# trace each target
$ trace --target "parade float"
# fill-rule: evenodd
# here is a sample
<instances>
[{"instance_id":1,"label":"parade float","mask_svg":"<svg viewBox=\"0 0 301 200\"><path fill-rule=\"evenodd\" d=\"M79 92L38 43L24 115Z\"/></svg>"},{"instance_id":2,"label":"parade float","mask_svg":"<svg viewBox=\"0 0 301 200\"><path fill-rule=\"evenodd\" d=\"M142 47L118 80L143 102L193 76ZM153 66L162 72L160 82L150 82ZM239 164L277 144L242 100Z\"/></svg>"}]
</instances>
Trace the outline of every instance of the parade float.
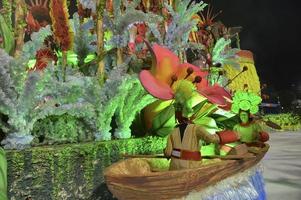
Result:
<instances>
[{"instance_id":1,"label":"parade float","mask_svg":"<svg viewBox=\"0 0 301 200\"><path fill-rule=\"evenodd\" d=\"M187 109L194 112L193 123L203 127L212 134L218 131L231 130L239 123L239 115L231 111L232 97L236 92L241 91L260 96L260 85L251 51L240 50L239 39L240 27L227 27L221 22L217 20L212 8L203 2L197 3L187 1L156 1L82 0L74 1L68 0L16 1L4 0L1 6L0 23L0 117L1 143L6 152L7 165L8 199L109 199L113 198L106 186L104 176L105 168L118 161L124 159L124 155L154 155L162 153L166 143L166 138L176 125L175 110L178 106L187 105ZM160 183L161 178L171 176L187 186L177 192L182 195L192 192L193 198L204 199L222 198L227 199L241 198L248 199L265 198L264 186L259 162L267 150L269 145L263 145L257 149L249 148L253 156L246 159L234 155L218 156L220 147L202 142L202 156L208 156L208 163L197 170L190 169L186 172L166 172L168 160L160 158L146 158L133 163L128 159L112 165L113 179L110 175L110 170L106 170L106 181L114 196L124 199L129 192L131 198L135 200L134 194L140 195L139 191L126 186L122 181L132 181L136 178L142 178L138 182L152 185L149 191L160 197L161 192L167 190ZM238 108L253 111L260 101L254 103L249 99L243 99ZM194 183L181 178L189 176L196 178ZM183 89L182 95L176 95L179 84ZM207 182L212 173L220 175ZM150 177L154 177L154 182L142 181ZM127 192L116 184L125 185ZM134 171L139 165L138 175ZM264 124L265 120L257 120ZM141 176L145 172L147 177Z\"/></svg>"}]
</instances>

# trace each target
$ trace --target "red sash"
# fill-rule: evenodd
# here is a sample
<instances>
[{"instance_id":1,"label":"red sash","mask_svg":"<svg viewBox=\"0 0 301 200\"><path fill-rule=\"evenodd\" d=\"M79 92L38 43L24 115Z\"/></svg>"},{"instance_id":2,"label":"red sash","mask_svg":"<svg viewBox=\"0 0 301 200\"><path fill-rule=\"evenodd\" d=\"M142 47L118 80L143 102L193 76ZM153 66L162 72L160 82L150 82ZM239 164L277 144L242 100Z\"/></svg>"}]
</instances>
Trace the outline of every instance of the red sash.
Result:
<instances>
[{"instance_id":1,"label":"red sash","mask_svg":"<svg viewBox=\"0 0 301 200\"><path fill-rule=\"evenodd\" d=\"M200 161L201 159L201 155L200 151L195 151L183 150L174 148L172 152L172 157L184 160L189 160Z\"/></svg>"}]
</instances>

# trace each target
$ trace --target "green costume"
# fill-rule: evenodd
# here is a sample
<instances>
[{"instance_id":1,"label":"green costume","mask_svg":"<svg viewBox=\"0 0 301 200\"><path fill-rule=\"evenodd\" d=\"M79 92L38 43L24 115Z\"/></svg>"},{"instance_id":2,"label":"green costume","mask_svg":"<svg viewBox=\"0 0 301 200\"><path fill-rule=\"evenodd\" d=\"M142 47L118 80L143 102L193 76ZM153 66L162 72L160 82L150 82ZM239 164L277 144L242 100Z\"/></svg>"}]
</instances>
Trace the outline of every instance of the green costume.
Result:
<instances>
[{"instance_id":1,"label":"green costume","mask_svg":"<svg viewBox=\"0 0 301 200\"><path fill-rule=\"evenodd\" d=\"M258 138L259 132L263 131L262 130L259 124L255 123L251 123L247 125L238 124L234 126L233 130L239 133L240 137L240 141L244 143L248 143L255 142Z\"/></svg>"},{"instance_id":2,"label":"green costume","mask_svg":"<svg viewBox=\"0 0 301 200\"><path fill-rule=\"evenodd\" d=\"M240 142L232 143L227 144L220 147L220 154L223 155L227 155L231 150L233 148L242 143L252 143L258 141L260 138L259 134L263 131L261 127L258 123L254 122L250 122L250 114L254 114L258 112L259 108L258 106L261 102L261 98L257 95L251 92L241 91L237 91L234 96L233 99L233 103L231 107L231 111L236 114L238 114L240 119L241 123L237 124L233 127L233 130L239 134L240 138Z\"/></svg>"},{"instance_id":3,"label":"green costume","mask_svg":"<svg viewBox=\"0 0 301 200\"><path fill-rule=\"evenodd\" d=\"M0 149L0 200L5 200L9 199L7 197L7 164L4 150L1 147Z\"/></svg>"}]
</instances>

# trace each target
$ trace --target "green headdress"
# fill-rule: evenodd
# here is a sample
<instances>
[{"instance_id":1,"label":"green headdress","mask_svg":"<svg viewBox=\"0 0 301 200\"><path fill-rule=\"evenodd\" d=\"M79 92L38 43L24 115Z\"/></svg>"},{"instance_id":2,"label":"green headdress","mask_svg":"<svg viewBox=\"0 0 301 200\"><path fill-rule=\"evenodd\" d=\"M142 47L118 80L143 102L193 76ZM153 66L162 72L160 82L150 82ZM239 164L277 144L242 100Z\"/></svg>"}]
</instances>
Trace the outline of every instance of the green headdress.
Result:
<instances>
[{"instance_id":1,"label":"green headdress","mask_svg":"<svg viewBox=\"0 0 301 200\"><path fill-rule=\"evenodd\" d=\"M231 109L231 111L237 114L238 114L240 110L248 111L249 110L251 114L254 114L258 112L259 111L259 107L258 106L261 102L262 101L261 97L255 94L255 93L243 91L237 91L234 96L233 99L233 103Z\"/></svg>"}]
</instances>

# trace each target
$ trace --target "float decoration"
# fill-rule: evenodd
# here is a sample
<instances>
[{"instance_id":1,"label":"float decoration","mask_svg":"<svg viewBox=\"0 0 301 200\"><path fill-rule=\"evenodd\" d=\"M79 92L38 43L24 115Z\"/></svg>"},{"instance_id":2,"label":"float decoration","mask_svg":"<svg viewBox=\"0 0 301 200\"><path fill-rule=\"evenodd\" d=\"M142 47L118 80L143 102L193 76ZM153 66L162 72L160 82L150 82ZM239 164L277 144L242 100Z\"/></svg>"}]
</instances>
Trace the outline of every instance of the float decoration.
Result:
<instances>
[{"instance_id":1,"label":"float decoration","mask_svg":"<svg viewBox=\"0 0 301 200\"><path fill-rule=\"evenodd\" d=\"M231 111L237 114L238 114L240 110L247 111L249 110L251 114L256 114L259 110L259 104L261 103L262 99L257 95L251 92L239 91L237 91L234 95L233 99L233 103L231 109Z\"/></svg>"},{"instance_id":2,"label":"float decoration","mask_svg":"<svg viewBox=\"0 0 301 200\"><path fill-rule=\"evenodd\" d=\"M35 200L48 195L55 199L71 198L75 199L88 197L94 188L103 183L102 170L112 162L110 155L120 155L123 151L138 153L136 143L131 140L116 140L112 142L94 142L99 140L128 139L140 136L166 136L175 125L174 110L184 106L188 113L193 112L190 120L203 126L212 133L225 128L233 118L233 113L229 112L231 105L230 89L234 92L238 87L243 87L247 78L249 87L253 91L251 79L257 75L251 55L232 47L233 43L239 41L236 34L222 24L214 21L211 10L207 17L196 17L206 6L204 2L190 4L190 0L180 1L130 1L80 0L78 13L70 13L72 20L68 16L66 1L56 0L33 0L28 5L29 15L20 15L20 21L28 22L27 40L18 57L10 57L7 53L14 55L15 48L11 21L6 23L6 28L1 22L1 36L5 42L5 51L0 50L0 129L4 132L6 137L1 143L8 149L19 149L36 146L44 146L27 151L13 152L8 165L21 170L10 171L9 197L17 199L27 198L30 193ZM146 137L145 140L154 141L150 146L144 149L143 153L152 153L158 137ZM43 11L45 20L40 21L35 13ZM160 138L160 147L156 148L156 153L162 151L164 138ZM77 174L80 170L79 176L59 178L62 174ZM50 147L50 152L44 145L64 144L59 148ZM105 154L110 161L95 160ZM75 149L77 157L68 153L69 149ZM241 75L246 64L250 70ZM197 33L194 41L190 38L192 32ZM45 193L44 187L52 189L49 193ZM42 170L28 170L28 166ZM82 142L92 142L87 147ZM189 55L191 49L197 55ZM83 167L77 159L84 161ZM95 145L102 144L96 151ZM11 9L7 14L13 17ZM62 155L57 157L58 149ZM194 64L201 60L203 64ZM99 149L105 153L99 155ZM233 80L227 86L228 80ZM154 105L161 105L158 109ZM128 148L129 143L134 145ZM43 174L44 170L50 173ZM50 18L49 11L53 14Z\"/></svg>"}]
</instances>

